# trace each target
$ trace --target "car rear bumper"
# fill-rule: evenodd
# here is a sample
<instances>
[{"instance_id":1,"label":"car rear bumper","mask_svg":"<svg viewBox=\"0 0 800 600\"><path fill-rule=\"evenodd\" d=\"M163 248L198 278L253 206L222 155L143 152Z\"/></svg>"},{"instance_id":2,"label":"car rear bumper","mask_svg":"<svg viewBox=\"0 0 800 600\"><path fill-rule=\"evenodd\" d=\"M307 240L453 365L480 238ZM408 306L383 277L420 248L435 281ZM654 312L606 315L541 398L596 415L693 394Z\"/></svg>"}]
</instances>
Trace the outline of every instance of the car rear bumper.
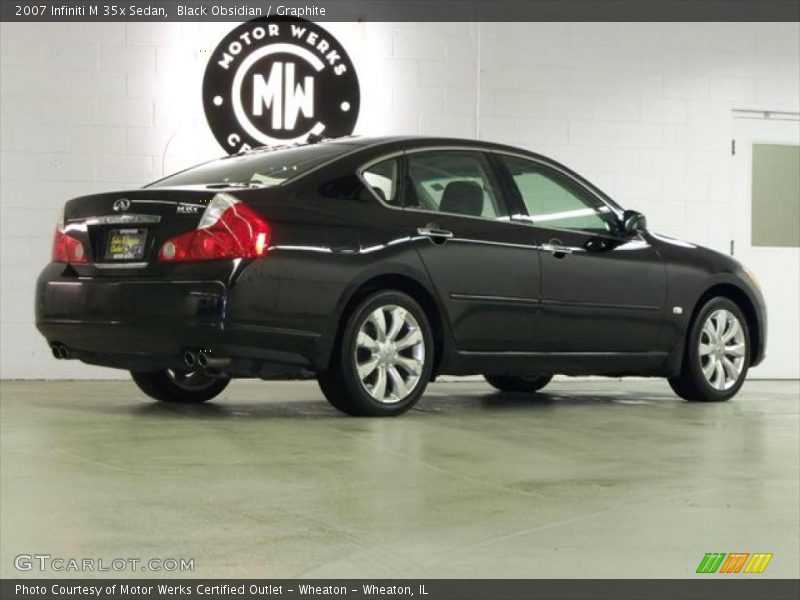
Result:
<instances>
[{"instance_id":1,"label":"car rear bumper","mask_svg":"<svg viewBox=\"0 0 800 600\"><path fill-rule=\"evenodd\" d=\"M235 375L268 377L282 374L283 366L287 375L303 367L311 367L318 335L312 333L237 321L236 315L229 314L230 286L222 279L184 279L78 278L64 264L49 264L38 278L36 300L36 325L50 345L59 344L68 349L69 358L76 358L92 364L135 370L153 370L167 368L185 368L184 355L187 351L207 353L211 357L231 360L225 369Z\"/></svg>"}]
</instances>

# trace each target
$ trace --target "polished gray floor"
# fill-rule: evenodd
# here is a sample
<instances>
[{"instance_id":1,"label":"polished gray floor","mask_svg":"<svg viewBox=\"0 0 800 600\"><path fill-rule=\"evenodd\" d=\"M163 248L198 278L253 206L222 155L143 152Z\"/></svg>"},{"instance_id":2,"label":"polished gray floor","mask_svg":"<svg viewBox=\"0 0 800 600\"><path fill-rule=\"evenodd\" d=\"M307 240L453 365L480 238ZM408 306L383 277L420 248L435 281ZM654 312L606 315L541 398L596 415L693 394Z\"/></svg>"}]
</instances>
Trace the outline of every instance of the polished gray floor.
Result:
<instances>
[{"instance_id":1,"label":"polished gray floor","mask_svg":"<svg viewBox=\"0 0 800 600\"><path fill-rule=\"evenodd\" d=\"M482 383L434 383L417 409L398 419L352 419L337 414L324 401L314 383L234 382L217 402L195 407L165 406L149 402L128 382L2 382L0 412L2 428L0 577L17 576L12 558L21 553L42 553L65 558L194 558L196 577L690 577L706 552L771 552L775 555L763 576L800 576L799 426L800 389L797 382L749 382L736 400L719 404L689 404L675 398L663 381L557 381L536 397L498 394Z\"/></svg>"}]
</instances>

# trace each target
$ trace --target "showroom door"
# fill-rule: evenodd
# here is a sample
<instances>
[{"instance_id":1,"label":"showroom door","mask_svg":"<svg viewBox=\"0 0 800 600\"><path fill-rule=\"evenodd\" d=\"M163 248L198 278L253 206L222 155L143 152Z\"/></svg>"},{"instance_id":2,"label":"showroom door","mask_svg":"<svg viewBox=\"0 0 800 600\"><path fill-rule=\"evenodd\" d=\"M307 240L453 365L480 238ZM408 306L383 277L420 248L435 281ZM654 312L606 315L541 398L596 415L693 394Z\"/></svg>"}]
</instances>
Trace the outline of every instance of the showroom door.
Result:
<instances>
[{"instance_id":1,"label":"showroom door","mask_svg":"<svg viewBox=\"0 0 800 600\"><path fill-rule=\"evenodd\" d=\"M755 378L800 378L800 263L800 116L796 113L773 114L767 118L763 112L740 111L735 113L734 176L737 219L738 225L731 251L736 258L755 272L760 280L767 307L767 336L766 359L751 372Z\"/></svg>"}]
</instances>

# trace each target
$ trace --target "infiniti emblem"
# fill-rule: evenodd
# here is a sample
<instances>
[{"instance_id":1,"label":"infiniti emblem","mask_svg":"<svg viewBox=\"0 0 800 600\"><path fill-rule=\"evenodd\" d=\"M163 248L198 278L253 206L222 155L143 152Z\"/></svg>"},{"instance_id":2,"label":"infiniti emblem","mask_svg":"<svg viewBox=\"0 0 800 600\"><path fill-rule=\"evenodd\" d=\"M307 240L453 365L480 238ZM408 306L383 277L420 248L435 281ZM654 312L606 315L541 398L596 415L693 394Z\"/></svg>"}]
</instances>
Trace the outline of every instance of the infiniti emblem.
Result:
<instances>
[{"instance_id":1,"label":"infiniti emblem","mask_svg":"<svg viewBox=\"0 0 800 600\"><path fill-rule=\"evenodd\" d=\"M113 210L116 212L122 212L127 211L130 207L131 201L126 198L122 198L115 201L113 205Z\"/></svg>"}]
</instances>

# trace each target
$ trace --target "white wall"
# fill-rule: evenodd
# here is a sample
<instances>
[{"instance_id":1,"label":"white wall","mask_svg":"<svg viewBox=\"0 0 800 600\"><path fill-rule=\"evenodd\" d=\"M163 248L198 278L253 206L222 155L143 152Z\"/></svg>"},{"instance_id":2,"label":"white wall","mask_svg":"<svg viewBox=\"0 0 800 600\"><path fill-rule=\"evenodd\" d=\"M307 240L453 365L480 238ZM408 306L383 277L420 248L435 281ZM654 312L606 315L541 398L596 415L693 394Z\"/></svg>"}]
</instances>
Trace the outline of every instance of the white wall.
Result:
<instances>
[{"instance_id":1,"label":"white wall","mask_svg":"<svg viewBox=\"0 0 800 600\"><path fill-rule=\"evenodd\" d=\"M0 24L0 151L0 242L0 313L0 375L5 378L103 378L126 377L123 372L52 360L46 344L33 326L34 289L36 276L49 259L53 229L64 202L76 195L137 187L161 175L223 153L206 126L200 91L203 73L210 52L235 23L199 23ZM477 41L475 24L377 24L333 23L323 25L342 43L354 61L362 86L362 112L358 127L359 133L438 133L475 136L477 115Z\"/></svg>"},{"instance_id":2,"label":"white wall","mask_svg":"<svg viewBox=\"0 0 800 600\"><path fill-rule=\"evenodd\" d=\"M654 230L668 233L727 252L734 227L729 208L733 195L731 144L734 124L732 108L749 108L800 111L800 25L794 24L725 23L721 24L642 23L481 24L481 137L516 144L552 156L579 171L624 205L643 211Z\"/></svg>"},{"instance_id":3,"label":"white wall","mask_svg":"<svg viewBox=\"0 0 800 600\"><path fill-rule=\"evenodd\" d=\"M333 23L324 25L344 44L356 64L362 87L362 113L356 133L441 134L506 142L549 154L589 177L623 204L645 211L654 229L726 251L731 229L731 108L799 110L800 28L797 24L655 24ZM121 377L124 373L51 360L47 346L33 327L33 290L37 273L48 260L53 226L65 200L80 194L138 186L165 173L221 153L206 127L199 90L208 53L234 24L191 23L9 24L0 25L0 226L1 313L0 374L7 378L46 377Z\"/></svg>"}]
</instances>

